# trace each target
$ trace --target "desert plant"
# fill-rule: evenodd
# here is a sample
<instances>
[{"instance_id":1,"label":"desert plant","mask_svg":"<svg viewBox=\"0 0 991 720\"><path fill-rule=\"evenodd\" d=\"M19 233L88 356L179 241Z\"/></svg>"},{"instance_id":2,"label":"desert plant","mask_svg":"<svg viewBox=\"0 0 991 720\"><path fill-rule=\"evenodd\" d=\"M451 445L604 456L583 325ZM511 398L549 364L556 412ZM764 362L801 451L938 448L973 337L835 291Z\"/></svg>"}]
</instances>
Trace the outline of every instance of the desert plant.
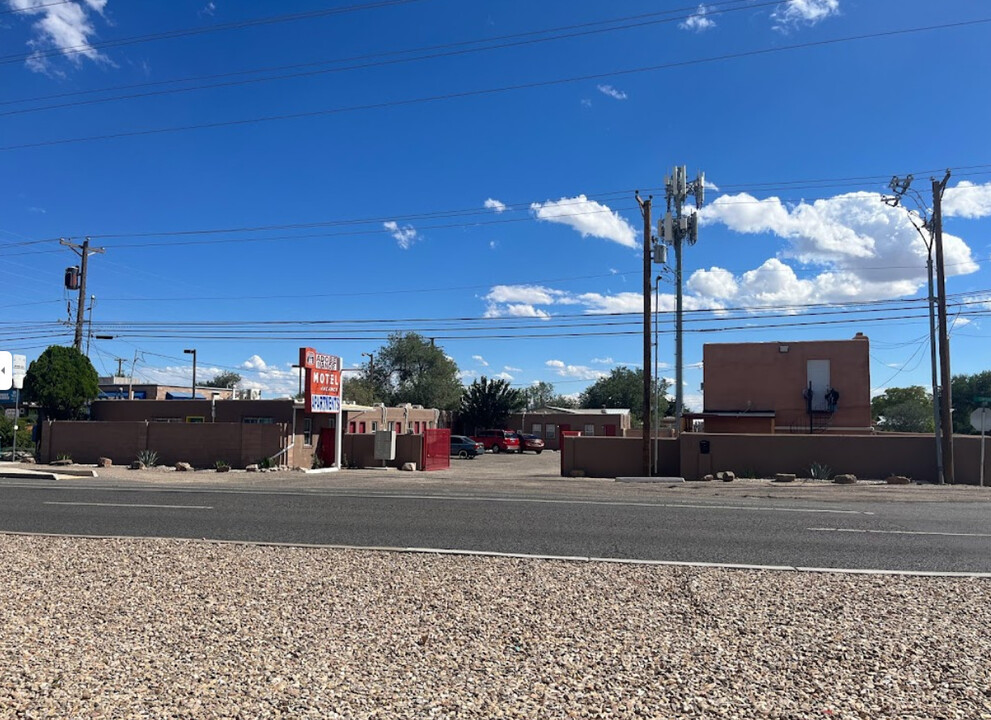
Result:
<instances>
[{"instance_id":1,"label":"desert plant","mask_svg":"<svg viewBox=\"0 0 991 720\"><path fill-rule=\"evenodd\" d=\"M272 463L271 458L267 457L263 457L256 463L260 469L268 469L272 467Z\"/></svg>"},{"instance_id":2,"label":"desert plant","mask_svg":"<svg viewBox=\"0 0 991 720\"><path fill-rule=\"evenodd\" d=\"M57 460L63 462L73 463L72 456L68 453L61 453L57 455Z\"/></svg>"},{"instance_id":3,"label":"desert plant","mask_svg":"<svg viewBox=\"0 0 991 720\"><path fill-rule=\"evenodd\" d=\"M217 460L215 463L215 468L217 472L226 472L230 470L230 464L223 460Z\"/></svg>"},{"instance_id":4,"label":"desert plant","mask_svg":"<svg viewBox=\"0 0 991 720\"><path fill-rule=\"evenodd\" d=\"M139 452L136 459L146 467L154 467L158 464L159 457L157 451L145 449Z\"/></svg>"},{"instance_id":5,"label":"desert plant","mask_svg":"<svg viewBox=\"0 0 991 720\"><path fill-rule=\"evenodd\" d=\"M810 478L820 480L829 480L833 475L832 469L824 463L818 462L812 462L808 470Z\"/></svg>"}]
</instances>

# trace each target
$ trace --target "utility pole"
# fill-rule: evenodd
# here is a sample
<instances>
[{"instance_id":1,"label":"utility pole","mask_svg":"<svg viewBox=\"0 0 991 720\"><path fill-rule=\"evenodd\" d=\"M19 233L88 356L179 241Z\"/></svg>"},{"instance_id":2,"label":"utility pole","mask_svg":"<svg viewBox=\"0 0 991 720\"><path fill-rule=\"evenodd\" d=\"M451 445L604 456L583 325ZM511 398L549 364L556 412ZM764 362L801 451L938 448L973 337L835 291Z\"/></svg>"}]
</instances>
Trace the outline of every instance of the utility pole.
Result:
<instances>
[{"instance_id":1,"label":"utility pole","mask_svg":"<svg viewBox=\"0 0 991 720\"><path fill-rule=\"evenodd\" d=\"M123 377L122 369L122 365L125 360L124 358L115 358L116 362L118 363L118 367L116 377Z\"/></svg>"},{"instance_id":2,"label":"utility pole","mask_svg":"<svg viewBox=\"0 0 991 720\"><path fill-rule=\"evenodd\" d=\"M676 344L675 351L676 373L676 399L675 420L677 432L682 432L682 419L684 407L683 397L683 245L686 240L690 246L698 242L698 218L697 213L684 216L684 206L688 196L692 195L695 200L696 210L701 209L704 201L704 173L699 172L695 181L687 182L687 166L676 166L671 176L665 178L667 211L663 219L660 233L664 242L674 247L676 263L675 274L676 296Z\"/></svg>"},{"instance_id":3,"label":"utility pole","mask_svg":"<svg viewBox=\"0 0 991 720\"><path fill-rule=\"evenodd\" d=\"M91 254L104 253L104 248L89 249L90 238L87 237L81 245L74 244L69 239L60 238L60 244L71 248L81 259L76 318L74 338L74 345L78 352L82 352L82 347L84 316L84 309L88 263L88 258Z\"/></svg>"},{"instance_id":4,"label":"utility pole","mask_svg":"<svg viewBox=\"0 0 991 720\"><path fill-rule=\"evenodd\" d=\"M642 474L646 477L651 476L651 437L652 433L651 410L651 353L650 322L651 318L652 234L652 221L651 216L652 196L642 200L637 190L635 196L640 207L643 218L643 364L642 461Z\"/></svg>"},{"instance_id":5,"label":"utility pole","mask_svg":"<svg viewBox=\"0 0 991 720\"><path fill-rule=\"evenodd\" d=\"M946 484L954 484L954 470L951 382L949 336L947 321L944 256L943 252L941 203L943 194L951 174L949 168L941 182L932 177L934 243L936 252L936 267L938 294L939 332L939 350L941 377L940 407L941 411L943 472Z\"/></svg>"},{"instance_id":6,"label":"utility pole","mask_svg":"<svg viewBox=\"0 0 991 720\"><path fill-rule=\"evenodd\" d=\"M941 432L941 417L937 352L933 254L934 250L934 241L933 224L928 215L926 203L918 192L910 189L914 177L910 174L903 178L894 175L888 187L896 194L892 197L882 197L882 201L893 207L897 207L906 193L910 193L917 207L917 213L906 207L911 222L920 236L927 250L927 266L931 384L936 466L936 475L938 484L944 484L944 474ZM915 214L919 215L922 222L921 228L913 219Z\"/></svg>"}]
</instances>

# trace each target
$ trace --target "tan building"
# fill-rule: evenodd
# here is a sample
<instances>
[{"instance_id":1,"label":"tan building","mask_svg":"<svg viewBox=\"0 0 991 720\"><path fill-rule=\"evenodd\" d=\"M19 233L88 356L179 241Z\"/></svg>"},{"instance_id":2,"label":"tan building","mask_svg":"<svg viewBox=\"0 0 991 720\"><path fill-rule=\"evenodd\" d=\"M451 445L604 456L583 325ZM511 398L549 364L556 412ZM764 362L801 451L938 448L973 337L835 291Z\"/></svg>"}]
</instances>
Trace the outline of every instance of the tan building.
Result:
<instances>
[{"instance_id":1,"label":"tan building","mask_svg":"<svg viewBox=\"0 0 991 720\"><path fill-rule=\"evenodd\" d=\"M631 415L629 409L608 408L598 409L575 409L555 407L544 407L522 413L516 413L510 416L507 424L508 428L534 434L544 439L546 448L557 450L560 446L561 431L578 431L584 436L624 437L631 427Z\"/></svg>"},{"instance_id":2,"label":"tan building","mask_svg":"<svg viewBox=\"0 0 991 720\"><path fill-rule=\"evenodd\" d=\"M790 342L706 344L703 349L704 409L702 413L686 415L686 421L695 423L689 428L712 433L799 433L822 432L852 434L872 432L870 393L869 340L861 332L850 340Z\"/></svg>"},{"instance_id":3,"label":"tan building","mask_svg":"<svg viewBox=\"0 0 991 720\"><path fill-rule=\"evenodd\" d=\"M348 411L346 432L350 434L360 434L373 433L379 430L393 430L398 434L422 434L425 430L439 427L440 411L436 409L427 409L420 405L405 405L393 407L379 405L369 409ZM355 406L344 405L346 408Z\"/></svg>"},{"instance_id":4,"label":"tan building","mask_svg":"<svg viewBox=\"0 0 991 720\"><path fill-rule=\"evenodd\" d=\"M158 400L191 399L191 386L165 385L150 383L134 383L131 378L118 376L98 377L99 399L125 399ZM232 399L234 393L247 393L247 398L255 400L260 399L260 394L251 395L251 391L242 391L231 388L221 388L197 385L196 390L196 398L202 400L209 400L214 399L225 400Z\"/></svg>"}]
</instances>

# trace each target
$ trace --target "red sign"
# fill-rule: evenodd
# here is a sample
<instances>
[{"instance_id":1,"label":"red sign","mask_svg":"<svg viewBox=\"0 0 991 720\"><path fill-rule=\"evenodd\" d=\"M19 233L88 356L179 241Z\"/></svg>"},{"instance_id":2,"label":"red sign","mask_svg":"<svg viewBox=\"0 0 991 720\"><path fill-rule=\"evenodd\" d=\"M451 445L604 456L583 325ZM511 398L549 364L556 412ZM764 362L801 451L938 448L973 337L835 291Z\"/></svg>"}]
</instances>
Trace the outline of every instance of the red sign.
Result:
<instances>
[{"instance_id":1,"label":"red sign","mask_svg":"<svg viewBox=\"0 0 991 720\"><path fill-rule=\"evenodd\" d=\"M342 362L340 357L318 353L313 348L300 348L300 363L305 374L305 410L309 413L339 413L341 409L341 376Z\"/></svg>"}]
</instances>

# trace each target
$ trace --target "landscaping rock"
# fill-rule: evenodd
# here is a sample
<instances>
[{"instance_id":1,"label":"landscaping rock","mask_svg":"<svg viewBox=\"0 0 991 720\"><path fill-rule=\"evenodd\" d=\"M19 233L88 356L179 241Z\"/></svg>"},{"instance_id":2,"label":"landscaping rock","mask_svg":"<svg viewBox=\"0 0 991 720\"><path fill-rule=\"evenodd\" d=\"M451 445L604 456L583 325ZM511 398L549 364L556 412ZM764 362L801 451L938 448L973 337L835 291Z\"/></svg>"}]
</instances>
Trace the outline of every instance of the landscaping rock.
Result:
<instances>
[{"instance_id":1,"label":"landscaping rock","mask_svg":"<svg viewBox=\"0 0 991 720\"><path fill-rule=\"evenodd\" d=\"M401 470L406 471L416 471L417 467L415 462L407 462L402 465Z\"/></svg>"},{"instance_id":2,"label":"landscaping rock","mask_svg":"<svg viewBox=\"0 0 991 720\"><path fill-rule=\"evenodd\" d=\"M834 476L833 483L840 484L855 484L857 480L856 476L852 474L841 474Z\"/></svg>"},{"instance_id":3,"label":"landscaping rock","mask_svg":"<svg viewBox=\"0 0 991 720\"><path fill-rule=\"evenodd\" d=\"M134 460L129 466L131 470L142 470L146 468L145 464L138 460Z\"/></svg>"},{"instance_id":4,"label":"landscaping rock","mask_svg":"<svg viewBox=\"0 0 991 720\"><path fill-rule=\"evenodd\" d=\"M912 484L912 479L906 476L900 475L892 475L885 479L887 484L896 485L903 485Z\"/></svg>"},{"instance_id":5,"label":"landscaping rock","mask_svg":"<svg viewBox=\"0 0 991 720\"><path fill-rule=\"evenodd\" d=\"M259 468L258 464L250 464L245 467L246 472L259 472Z\"/></svg>"},{"instance_id":6,"label":"landscaping rock","mask_svg":"<svg viewBox=\"0 0 991 720\"><path fill-rule=\"evenodd\" d=\"M736 477L734 472L730 471L721 471L716 473L716 479L725 482L732 482Z\"/></svg>"},{"instance_id":7,"label":"landscaping rock","mask_svg":"<svg viewBox=\"0 0 991 720\"><path fill-rule=\"evenodd\" d=\"M104 468L110 467L114 464L111 459L106 457L100 457L97 461L97 466Z\"/></svg>"},{"instance_id":8,"label":"landscaping rock","mask_svg":"<svg viewBox=\"0 0 991 720\"><path fill-rule=\"evenodd\" d=\"M26 464L34 464L37 462L33 456L28 455L20 458L19 462Z\"/></svg>"},{"instance_id":9,"label":"landscaping rock","mask_svg":"<svg viewBox=\"0 0 991 720\"><path fill-rule=\"evenodd\" d=\"M775 475L774 482L794 482L796 479L796 475L787 473L779 473Z\"/></svg>"},{"instance_id":10,"label":"landscaping rock","mask_svg":"<svg viewBox=\"0 0 991 720\"><path fill-rule=\"evenodd\" d=\"M572 470L570 473L570 477L576 478L580 478L585 477L585 471L583 470Z\"/></svg>"},{"instance_id":11,"label":"landscaping rock","mask_svg":"<svg viewBox=\"0 0 991 720\"><path fill-rule=\"evenodd\" d=\"M177 462L175 466L176 471L186 472L194 470L190 463L186 462Z\"/></svg>"},{"instance_id":12,"label":"landscaping rock","mask_svg":"<svg viewBox=\"0 0 991 720\"><path fill-rule=\"evenodd\" d=\"M711 482L715 480L715 476L711 474L707 474L700 478L701 481L707 482Z\"/></svg>"},{"instance_id":13,"label":"landscaping rock","mask_svg":"<svg viewBox=\"0 0 991 720\"><path fill-rule=\"evenodd\" d=\"M231 468L230 467L229 465L222 465L216 467L216 472L220 473L224 473L229 472Z\"/></svg>"},{"instance_id":14,"label":"landscaping rock","mask_svg":"<svg viewBox=\"0 0 991 720\"><path fill-rule=\"evenodd\" d=\"M53 466L68 466L73 464L73 461L70 459L58 459L48 463Z\"/></svg>"}]
</instances>

